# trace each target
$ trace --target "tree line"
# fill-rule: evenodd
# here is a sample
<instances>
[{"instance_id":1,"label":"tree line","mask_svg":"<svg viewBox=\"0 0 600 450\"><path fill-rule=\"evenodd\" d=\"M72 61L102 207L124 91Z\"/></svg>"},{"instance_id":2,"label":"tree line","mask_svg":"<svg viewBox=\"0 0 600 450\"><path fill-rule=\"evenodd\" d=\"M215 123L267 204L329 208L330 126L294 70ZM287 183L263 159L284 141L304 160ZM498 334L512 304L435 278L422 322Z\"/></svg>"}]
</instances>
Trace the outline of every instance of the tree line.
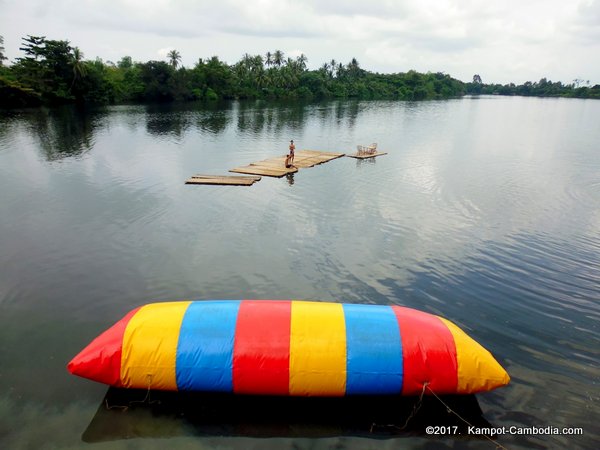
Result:
<instances>
[{"instance_id":1,"label":"tree line","mask_svg":"<svg viewBox=\"0 0 600 450\"><path fill-rule=\"evenodd\" d=\"M326 62L318 70L307 70L307 56L288 57L280 50L260 55L245 54L236 64L229 65L216 56L206 59L199 59L191 69L180 65L182 55L176 50L170 50L165 61L134 62L128 55L115 63L98 59L86 60L80 49L63 40L51 40L41 36L28 36L23 38L20 50L24 53L12 65L0 67L0 104L7 106L25 106L42 104L95 103L109 104L135 102L161 102L230 99L308 99L343 98L416 100L455 97L464 94L463 83L445 74L439 73L420 74L414 71L395 74L379 74L363 70L355 58L345 64L334 60Z\"/></svg>"},{"instance_id":2,"label":"tree line","mask_svg":"<svg viewBox=\"0 0 600 450\"><path fill-rule=\"evenodd\" d=\"M543 78L536 82L528 81L520 85L516 85L513 83L503 85L499 84L484 84L479 74L474 74L472 82L465 84L465 93L473 95L497 95L516 96L555 97L590 98L600 99L600 83L590 87L590 82L579 79L574 79L572 84L564 84L559 81L555 82Z\"/></svg>"},{"instance_id":3,"label":"tree line","mask_svg":"<svg viewBox=\"0 0 600 450\"><path fill-rule=\"evenodd\" d=\"M200 58L192 68L181 66L181 54L176 50L170 50L165 61L136 62L129 56L125 56L115 63L98 59L86 60L80 49L65 40L52 40L45 37L30 35L22 39L21 55L12 65L5 65L3 41L0 36L0 107L15 107L72 103L87 104L108 104L235 99L319 99L342 98L418 100L458 97L468 93L486 93L516 95L541 95L537 85L526 94L519 94L519 89L509 90L501 89L496 85L484 85L480 78L472 83L464 83L444 73L419 73L412 70L405 73L381 74L364 70L355 58L345 64L332 59L315 70L307 70L307 56L288 57L280 50L260 55L245 54L237 63L230 65L215 56L207 59ZM576 88L573 96L596 96L595 88ZM559 93L547 95L564 95L565 85Z\"/></svg>"}]
</instances>

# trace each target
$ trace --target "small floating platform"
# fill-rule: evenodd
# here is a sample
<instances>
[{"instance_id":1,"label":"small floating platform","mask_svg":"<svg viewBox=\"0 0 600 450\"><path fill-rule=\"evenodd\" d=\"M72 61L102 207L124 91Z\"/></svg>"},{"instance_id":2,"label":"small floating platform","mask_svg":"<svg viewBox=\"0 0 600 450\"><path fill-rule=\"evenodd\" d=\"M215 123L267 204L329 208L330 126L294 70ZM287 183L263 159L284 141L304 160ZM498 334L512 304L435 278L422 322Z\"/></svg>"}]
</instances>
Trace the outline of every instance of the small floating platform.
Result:
<instances>
[{"instance_id":1,"label":"small floating platform","mask_svg":"<svg viewBox=\"0 0 600 450\"><path fill-rule=\"evenodd\" d=\"M300 150L295 153L294 162L292 166L288 168L285 167L285 160L287 155L280 156L259 161L248 165L235 168L230 170L230 172L277 177L282 177L285 175L297 172L299 168L307 168L333 160L344 156L344 153L327 152L312 150Z\"/></svg>"},{"instance_id":2,"label":"small floating platform","mask_svg":"<svg viewBox=\"0 0 600 450\"><path fill-rule=\"evenodd\" d=\"M261 180L261 176L242 176L220 175L205 175L199 174L193 176L186 180L185 184L220 185L249 186L253 185L256 182Z\"/></svg>"},{"instance_id":3,"label":"small floating platform","mask_svg":"<svg viewBox=\"0 0 600 450\"><path fill-rule=\"evenodd\" d=\"M346 156L353 158L360 159L364 159L371 158L387 154L387 152L377 152L373 153L361 153L349 154Z\"/></svg>"}]
</instances>

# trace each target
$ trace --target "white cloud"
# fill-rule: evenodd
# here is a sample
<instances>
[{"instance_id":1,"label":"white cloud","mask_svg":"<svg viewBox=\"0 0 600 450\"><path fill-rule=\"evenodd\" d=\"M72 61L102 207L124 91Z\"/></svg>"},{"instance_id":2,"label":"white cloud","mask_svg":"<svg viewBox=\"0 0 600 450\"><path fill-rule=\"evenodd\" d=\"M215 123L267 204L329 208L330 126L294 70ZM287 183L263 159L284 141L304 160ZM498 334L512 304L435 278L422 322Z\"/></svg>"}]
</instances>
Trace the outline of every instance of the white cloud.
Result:
<instances>
[{"instance_id":1,"label":"white cloud","mask_svg":"<svg viewBox=\"0 0 600 450\"><path fill-rule=\"evenodd\" d=\"M172 47L168 47L166 48L162 48L158 50L157 51L156 53L158 57L159 57L162 59L166 59L169 52L173 50L173 48Z\"/></svg>"},{"instance_id":2,"label":"white cloud","mask_svg":"<svg viewBox=\"0 0 600 450\"><path fill-rule=\"evenodd\" d=\"M355 56L365 69L382 72L400 72L412 69L423 71L443 71L464 80L470 79L473 73L480 73L486 82L521 82L546 77L567 82L577 77L600 83L600 63L589 56L600 53L600 0L576 0L569 2L550 0L487 2L468 0L383 0L366 2L362 0L222 0L218 2L203 0L116 0L108 2L97 0L32 0L26 1L4 0L0 21L0 31L4 36L7 56L17 58L20 38L27 34L44 35L54 39L67 39L82 49L87 57L116 61L128 53L138 62L157 58L156 49L174 48L181 52L184 65L193 65L199 57L219 56L231 64L245 53L260 54L280 48L293 58L301 48L309 59L309 67L314 68L333 58L345 63Z\"/></svg>"}]
</instances>

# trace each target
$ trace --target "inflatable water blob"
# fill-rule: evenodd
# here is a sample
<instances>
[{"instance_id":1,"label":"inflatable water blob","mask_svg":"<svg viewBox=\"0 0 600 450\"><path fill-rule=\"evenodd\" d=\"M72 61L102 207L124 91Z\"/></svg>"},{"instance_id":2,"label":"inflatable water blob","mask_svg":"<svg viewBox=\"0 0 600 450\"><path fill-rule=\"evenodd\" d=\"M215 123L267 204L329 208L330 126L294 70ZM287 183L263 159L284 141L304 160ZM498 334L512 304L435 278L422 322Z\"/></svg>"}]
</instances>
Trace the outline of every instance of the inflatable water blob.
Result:
<instances>
[{"instance_id":1,"label":"inflatable water blob","mask_svg":"<svg viewBox=\"0 0 600 450\"><path fill-rule=\"evenodd\" d=\"M224 300L153 303L135 309L93 341L68 364L68 370L73 374L116 387L180 391L228 392L243 394L309 396L380 395L419 395L424 391L439 394L468 394L491 390L508 384L510 377L489 352L450 321L435 315L400 306L361 305L303 301L247 300Z\"/></svg>"}]
</instances>

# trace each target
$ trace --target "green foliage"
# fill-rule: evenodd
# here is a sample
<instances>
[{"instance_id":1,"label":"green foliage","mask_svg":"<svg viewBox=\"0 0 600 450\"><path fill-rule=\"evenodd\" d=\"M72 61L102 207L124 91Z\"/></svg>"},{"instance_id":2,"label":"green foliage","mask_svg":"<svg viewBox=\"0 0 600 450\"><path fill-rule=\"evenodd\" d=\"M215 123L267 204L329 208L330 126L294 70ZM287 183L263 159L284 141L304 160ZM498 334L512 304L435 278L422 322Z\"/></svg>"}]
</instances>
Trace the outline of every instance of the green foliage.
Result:
<instances>
[{"instance_id":1,"label":"green foliage","mask_svg":"<svg viewBox=\"0 0 600 450\"><path fill-rule=\"evenodd\" d=\"M99 58L93 62L86 62L82 64L84 71L83 75L75 77L71 92L79 103L97 103L104 104L114 102L114 96L112 86L109 81L107 73L109 69Z\"/></svg>"},{"instance_id":2,"label":"green foliage","mask_svg":"<svg viewBox=\"0 0 600 450\"><path fill-rule=\"evenodd\" d=\"M215 91L214 91L209 87L208 87L205 92L204 97L207 100L211 101L215 101L219 98Z\"/></svg>"},{"instance_id":3,"label":"green foliage","mask_svg":"<svg viewBox=\"0 0 600 450\"><path fill-rule=\"evenodd\" d=\"M565 97L588 98L600 98L600 85L590 86L580 86L582 80L574 80L574 84L563 84L560 82L553 82L543 78L536 82L527 81L521 85L516 85L513 83L503 85L499 84L468 83L465 85L466 93L476 95L480 94L495 95L510 95L545 97Z\"/></svg>"},{"instance_id":4,"label":"green foliage","mask_svg":"<svg viewBox=\"0 0 600 450\"><path fill-rule=\"evenodd\" d=\"M171 88L171 79L175 71L173 67L163 61L151 61L139 65L140 69L140 78L144 86L143 99L150 102L159 102L172 101L176 98Z\"/></svg>"},{"instance_id":5,"label":"green foliage","mask_svg":"<svg viewBox=\"0 0 600 450\"><path fill-rule=\"evenodd\" d=\"M25 52L25 58L18 58L16 63L11 69L20 83L38 92L46 103L63 103L76 100L70 91L74 79L73 64L74 57L73 50L68 41L47 40L45 37L29 36L23 39L24 45L19 49Z\"/></svg>"},{"instance_id":6,"label":"green foliage","mask_svg":"<svg viewBox=\"0 0 600 450\"><path fill-rule=\"evenodd\" d=\"M167 56L169 60L169 64L175 69L176 69L181 60L181 56L179 52L174 49L169 52L168 52Z\"/></svg>"},{"instance_id":7,"label":"green foliage","mask_svg":"<svg viewBox=\"0 0 600 450\"><path fill-rule=\"evenodd\" d=\"M386 74L372 73L361 68L355 57L346 64L332 59L316 70L307 70L307 58L303 54L295 58L286 57L282 51L267 52L265 56L245 54L236 64L229 65L215 56L206 60L200 59L192 69L180 67L181 55L177 50L170 50L167 61L134 62L130 56L125 56L116 64L85 60L82 52L67 41L48 40L43 36L26 36L20 49L25 54L11 66L0 66L0 106L8 107L30 105L42 103L51 104L74 102L85 104L92 103L160 102L232 99L321 99L334 98L419 100L444 99L468 94L484 94L600 98L600 86L584 86L584 80L575 80L570 86L552 82L543 78L537 83L527 82L520 86L513 85L484 84L478 74L474 75L472 82L464 83L443 73L419 73L413 70L404 73ZM0 64L4 50L0 38Z\"/></svg>"},{"instance_id":8,"label":"green foliage","mask_svg":"<svg viewBox=\"0 0 600 450\"><path fill-rule=\"evenodd\" d=\"M41 104L41 96L32 89L24 86L17 81L11 80L0 75L0 105L13 108L16 107L20 107L37 106Z\"/></svg>"}]
</instances>

